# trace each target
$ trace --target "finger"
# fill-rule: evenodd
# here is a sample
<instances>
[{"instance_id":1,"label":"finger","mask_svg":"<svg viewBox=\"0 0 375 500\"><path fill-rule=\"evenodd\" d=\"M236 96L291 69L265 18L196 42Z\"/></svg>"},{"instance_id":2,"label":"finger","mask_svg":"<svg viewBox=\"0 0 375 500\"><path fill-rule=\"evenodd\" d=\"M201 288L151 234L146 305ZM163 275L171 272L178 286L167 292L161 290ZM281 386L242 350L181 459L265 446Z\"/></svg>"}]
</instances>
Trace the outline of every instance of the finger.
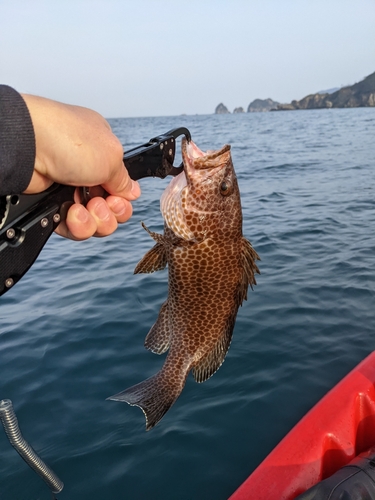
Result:
<instances>
[{"instance_id":1,"label":"finger","mask_svg":"<svg viewBox=\"0 0 375 500\"><path fill-rule=\"evenodd\" d=\"M121 198L110 196L105 201L101 198L96 198L89 201L87 209L80 204L75 204L71 206L67 214L66 221L62 222L54 231L61 236L74 240L82 240L87 239L93 236L99 236L97 237L107 236L115 231L118 223L126 222L132 216L132 206L130 202Z\"/></svg>"},{"instance_id":2,"label":"finger","mask_svg":"<svg viewBox=\"0 0 375 500\"><path fill-rule=\"evenodd\" d=\"M90 200L87 204L86 208L89 213L92 217L96 223L96 227L95 236L106 236L112 234L117 228L118 223L116 218L114 214L109 207L107 203L102 197L97 197Z\"/></svg>"},{"instance_id":3,"label":"finger","mask_svg":"<svg viewBox=\"0 0 375 500\"><path fill-rule=\"evenodd\" d=\"M116 170L113 174L109 181L103 185L107 192L113 195L122 197L130 201L137 199L141 193L140 187L138 182L132 180L129 175L127 169L122 166L122 168Z\"/></svg>"},{"instance_id":4,"label":"finger","mask_svg":"<svg viewBox=\"0 0 375 500\"><path fill-rule=\"evenodd\" d=\"M97 230L97 223L93 216L80 204L73 204L69 209L65 221L59 224L55 231L58 235L74 240L84 240L89 238L95 234Z\"/></svg>"},{"instance_id":5,"label":"finger","mask_svg":"<svg viewBox=\"0 0 375 500\"><path fill-rule=\"evenodd\" d=\"M123 223L130 219L131 215L132 217L133 209L131 203L123 198L114 196L108 196L105 201L110 209L114 215L118 223Z\"/></svg>"}]
</instances>

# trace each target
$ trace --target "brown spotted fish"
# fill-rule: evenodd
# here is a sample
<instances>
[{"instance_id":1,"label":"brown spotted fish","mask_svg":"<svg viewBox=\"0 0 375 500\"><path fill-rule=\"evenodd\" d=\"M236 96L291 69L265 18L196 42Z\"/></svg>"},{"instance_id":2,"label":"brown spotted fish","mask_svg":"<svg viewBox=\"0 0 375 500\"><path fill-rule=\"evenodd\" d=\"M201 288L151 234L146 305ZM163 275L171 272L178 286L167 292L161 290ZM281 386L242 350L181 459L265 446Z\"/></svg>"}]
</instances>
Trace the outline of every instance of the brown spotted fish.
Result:
<instances>
[{"instance_id":1,"label":"brown spotted fish","mask_svg":"<svg viewBox=\"0 0 375 500\"><path fill-rule=\"evenodd\" d=\"M169 297L162 306L157 320L150 330L145 340L145 347L158 355L169 351L162 369L153 376L108 399L122 401L141 407L146 417L146 430L151 429L164 415L180 395L190 370L197 382L203 382L212 376L222 364L230 344L238 308L247 297L248 286L257 284L253 273L260 273L255 262L259 258L249 241L242 236L242 214L239 190L228 144L217 151L202 152L193 142L182 139L182 152L184 171L171 181L161 198L161 210L165 222L164 235L157 234L145 228L157 243L136 266L135 273L149 273L169 267Z\"/></svg>"}]
</instances>

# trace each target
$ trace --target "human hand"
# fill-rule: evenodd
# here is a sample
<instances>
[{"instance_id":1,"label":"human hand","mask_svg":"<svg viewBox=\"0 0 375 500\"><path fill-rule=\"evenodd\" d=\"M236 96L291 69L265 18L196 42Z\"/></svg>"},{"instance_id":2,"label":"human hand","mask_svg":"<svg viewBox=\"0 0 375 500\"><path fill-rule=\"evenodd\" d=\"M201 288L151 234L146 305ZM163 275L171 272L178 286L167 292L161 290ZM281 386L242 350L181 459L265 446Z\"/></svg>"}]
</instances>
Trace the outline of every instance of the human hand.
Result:
<instances>
[{"instance_id":1,"label":"human hand","mask_svg":"<svg viewBox=\"0 0 375 500\"><path fill-rule=\"evenodd\" d=\"M66 220L57 227L56 232L65 237L77 240L87 239L92 236L106 236L114 232L118 224L126 221L133 215L131 202L140 196L140 188L138 183L131 180L123 162L123 149L121 143L112 132L108 123L100 114L86 108L64 104L51 100L26 94L22 94L30 113L34 127L36 142L36 157L33 175L25 193L35 193L42 192L55 182L72 186L102 187L92 189L99 194L91 199L85 207L79 203L79 197L76 191L75 202L68 211ZM104 189L109 195L104 199L101 195Z\"/></svg>"}]
</instances>

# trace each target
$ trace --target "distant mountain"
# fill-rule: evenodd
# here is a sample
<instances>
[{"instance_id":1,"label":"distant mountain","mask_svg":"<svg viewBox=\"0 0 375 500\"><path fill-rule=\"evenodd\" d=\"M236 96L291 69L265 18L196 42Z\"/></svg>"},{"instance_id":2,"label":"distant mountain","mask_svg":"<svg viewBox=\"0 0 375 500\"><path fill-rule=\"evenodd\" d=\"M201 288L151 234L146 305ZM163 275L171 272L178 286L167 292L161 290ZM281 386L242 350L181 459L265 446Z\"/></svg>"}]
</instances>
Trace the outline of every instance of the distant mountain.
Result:
<instances>
[{"instance_id":1,"label":"distant mountain","mask_svg":"<svg viewBox=\"0 0 375 500\"><path fill-rule=\"evenodd\" d=\"M339 90L342 87L336 87L334 88L329 89L320 91L316 92L319 94L331 94Z\"/></svg>"},{"instance_id":2,"label":"distant mountain","mask_svg":"<svg viewBox=\"0 0 375 500\"><path fill-rule=\"evenodd\" d=\"M236 107L233 111L234 114L241 113L245 112L244 111L243 107Z\"/></svg>"},{"instance_id":3,"label":"distant mountain","mask_svg":"<svg viewBox=\"0 0 375 500\"><path fill-rule=\"evenodd\" d=\"M279 103L269 98L264 100L260 99L256 99L250 103L247 109L247 112L266 112L271 110L272 109L277 107Z\"/></svg>"},{"instance_id":4,"label":"distant mountain","mask_svg":"<svg viewBox=\"0 0 375 500\"><path fill-rule=\"evenodd\" d=\"M276 109L277 111L307 109L334 108L370 107L375 107L375 72L352 86L343 87L331 93L328 92L311 94L298 101L294 100L289 104L279 104Z\"/></svg>"},{"instance_id":5,"label":"distant mountain","mask_svg":"<svg viewBox=\"0 0 375 500\"><path fill-rule=\"evenodd\" d=\"M226 106L222 103L221 103L216 107L215 112L215 114L226 114L230 113L230 112Z\"/></svg>"}]
</instances>

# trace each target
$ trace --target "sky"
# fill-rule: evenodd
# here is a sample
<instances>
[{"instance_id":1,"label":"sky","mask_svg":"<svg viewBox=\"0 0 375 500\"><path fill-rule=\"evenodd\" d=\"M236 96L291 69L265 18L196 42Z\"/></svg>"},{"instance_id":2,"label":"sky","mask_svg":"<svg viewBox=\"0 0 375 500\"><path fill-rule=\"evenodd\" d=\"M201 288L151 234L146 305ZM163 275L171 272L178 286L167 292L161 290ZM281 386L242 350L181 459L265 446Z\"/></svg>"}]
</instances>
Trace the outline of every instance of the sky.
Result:
<instances>
[{"instance_id":1,"label":"sky","mask_svg":"<svg viewBox=\"0 0 375 500\"><path fill-rule=\"evenodd\" d=\"M230 111L241 106L246 110L251 100L270 98L280 102L289 102L314 92L355 83L375 71L375 0L173 0L0 0L0 82L13 86L16 90L94 109L107 118L119 117L191 115L213 113L219 103L224 103Z\"/></svg>"}]
</instances>

